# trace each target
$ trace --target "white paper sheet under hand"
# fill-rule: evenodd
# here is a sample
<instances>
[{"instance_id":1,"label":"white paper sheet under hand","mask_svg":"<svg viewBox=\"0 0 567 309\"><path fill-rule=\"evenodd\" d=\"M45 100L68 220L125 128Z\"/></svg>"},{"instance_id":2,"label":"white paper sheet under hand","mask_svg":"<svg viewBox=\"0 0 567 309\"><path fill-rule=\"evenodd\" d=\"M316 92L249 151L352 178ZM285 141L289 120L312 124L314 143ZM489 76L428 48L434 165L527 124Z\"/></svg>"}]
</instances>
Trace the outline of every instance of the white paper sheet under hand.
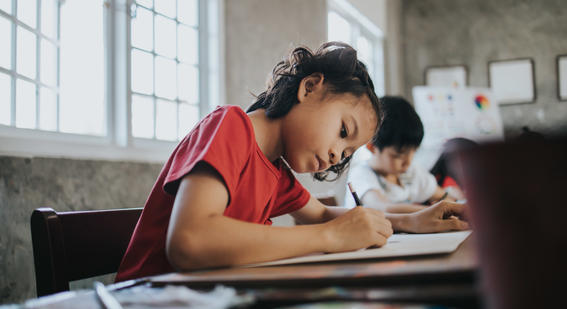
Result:
<instances>
[{"instance_id":1,"label":"white paper sheet under hand","mask_svg":"<svg viewBox=\"0 0 567 309\"><path fill-rule=\"evenodd\" d=\"M384 258L448 253L452 252L470 235L471 231L424 234L395 234L391 236L385 246L378 248L361 250L349 252L326 254L317 254L274 261L249 265L244 267L254 267L306 263L323 262L345 260Z\"/></svg>"}]
</instances>

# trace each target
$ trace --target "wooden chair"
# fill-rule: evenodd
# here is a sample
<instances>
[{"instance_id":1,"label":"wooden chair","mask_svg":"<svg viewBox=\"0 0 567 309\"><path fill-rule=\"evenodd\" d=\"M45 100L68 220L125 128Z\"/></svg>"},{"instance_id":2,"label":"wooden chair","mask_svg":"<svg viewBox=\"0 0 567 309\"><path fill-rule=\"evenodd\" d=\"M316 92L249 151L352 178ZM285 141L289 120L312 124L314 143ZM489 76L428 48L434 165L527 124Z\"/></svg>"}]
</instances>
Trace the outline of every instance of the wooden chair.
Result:
<instances>
[{"instance_id":1,"label":"wooden chair","mask_svg":"<svg viewBox=\"0 0 567 309\"><path fill-rule=\"evenodd\" d=\"M50 294L69 290L69 282L73 281L116 272L129 243L130 238L141 214L143 208L120 209L85 211L57 212L50 208L38 208L33 211L31 218L31 228L37 292L38 297Z\"/></svg>"}]
</instances>

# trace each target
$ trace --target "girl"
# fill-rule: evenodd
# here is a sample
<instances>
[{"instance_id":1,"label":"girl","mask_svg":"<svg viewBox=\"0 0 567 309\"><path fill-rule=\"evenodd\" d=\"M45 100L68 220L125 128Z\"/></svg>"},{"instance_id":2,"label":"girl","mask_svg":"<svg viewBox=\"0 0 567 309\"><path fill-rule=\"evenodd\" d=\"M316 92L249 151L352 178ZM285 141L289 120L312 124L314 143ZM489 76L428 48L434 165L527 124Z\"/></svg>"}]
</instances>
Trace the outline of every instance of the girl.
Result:
<instances>
[{"instance_id":1,"label":"girl","mask_svg":"<svg viewBox=\"0 0 567 309\"><path fill-rule=\"evenodd\" d=\"M346 167L353 152L370 140L377 130L380 118L379 103L365 67L356 57L356 51L346 44L331 42L323 45L314 53L305 48L295 48L288 59L277 64L272 73L271 82L246 113L234 106L219 107L200 122L179 144L165 165L146 203L116 277L118 281L180 270L187 270L261 262L318 252L337 252L384 245L394 229L402 231L417 225L435 226L438 231L464 228L466 224L442 224L444 212L462 213L462 205L448 205L409 215L392 215L387 219L381 211L359 207L351 210L334 207L327 208L310 195L292 175L290 168L299 173L314 172L319 180L327 179L328 173L340 174ZM302 225L291 227L271 227L270 218L290 212Z\"/></svg>"}]
</instances>

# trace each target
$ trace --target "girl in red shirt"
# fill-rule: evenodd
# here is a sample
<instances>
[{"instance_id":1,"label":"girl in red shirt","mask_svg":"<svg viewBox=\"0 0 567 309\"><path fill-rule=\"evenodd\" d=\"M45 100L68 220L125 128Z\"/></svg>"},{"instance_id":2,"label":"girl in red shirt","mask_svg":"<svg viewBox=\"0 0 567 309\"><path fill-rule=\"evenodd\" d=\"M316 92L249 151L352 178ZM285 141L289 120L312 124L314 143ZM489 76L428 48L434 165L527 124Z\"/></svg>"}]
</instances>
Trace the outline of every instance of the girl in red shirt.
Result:
<instances>
[{"instance_id":1,"label":"girl in red shirt","mask_svg":"<svg viewBox=\"0 0 567 309\"><path fill-rule=\"evenodd\" d=\"M354 151L371 140L377 130L380 118L379 102L364 63L357 60L356 51L346 44L333 42L324 44L315 53L304 47L294 49L288 58L275 66L270 83L246 112L235 106L219 107L197 124L179 144L165 165L146 203L116 277L117 281L175 271L255 263L318 252L339 252L384 245L394 230L410 231L417 225L432 225L439 231L467 228L465 221L443 219L445 213L461 214L463 205L443 203L416 213L385 215L377 210L360 207L350 210L338 207L326 207L310 195L293 176L290 169L300 173L314 173L315 179L324 180L330 173L338 175L345 169ZM288 227L272 227L270 218L289 213L303 225Z\"/></svg>"}]
</instances>

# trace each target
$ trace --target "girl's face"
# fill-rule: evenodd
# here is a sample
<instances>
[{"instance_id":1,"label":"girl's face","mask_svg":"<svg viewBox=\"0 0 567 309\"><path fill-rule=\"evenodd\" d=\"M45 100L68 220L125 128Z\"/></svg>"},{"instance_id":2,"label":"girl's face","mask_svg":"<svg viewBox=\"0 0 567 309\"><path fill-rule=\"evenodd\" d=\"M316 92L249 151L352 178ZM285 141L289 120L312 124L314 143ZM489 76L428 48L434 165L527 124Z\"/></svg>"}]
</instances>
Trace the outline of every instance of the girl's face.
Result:
<instances>
[{"instance_id":1,"label":"girl's face","mask_svg":"<svg viewBox=\"0 0 567 309\"><path fill-rule=\"evenodd\" d=\"M364 95L359 98L351 94L332 94L326 93L322 75L312 75L301 82L298 94L299 104L295 105L282 121L281 139L284 158L293 170L300 173L323 171L339 162L344 158L353 154L355 150L369 141L372 137L377 127L377 118L368 96Z\"/></svg>"},{"instance_id":2,"label":"girl's face","mask_svg":"<svg viewBox=\"0 0 567 309\"><path fill-rule=\"evenodd\" d=\"M407 171L412 161L416 151L416 148L410 147L399 150L395 147L391 146L385 147L381 150L370 143L367 147L374 154L370 160L370 165L374 168L378 169L379 171L390 175L394 175L398 176Z\"/></svg>"}]
</instances>

